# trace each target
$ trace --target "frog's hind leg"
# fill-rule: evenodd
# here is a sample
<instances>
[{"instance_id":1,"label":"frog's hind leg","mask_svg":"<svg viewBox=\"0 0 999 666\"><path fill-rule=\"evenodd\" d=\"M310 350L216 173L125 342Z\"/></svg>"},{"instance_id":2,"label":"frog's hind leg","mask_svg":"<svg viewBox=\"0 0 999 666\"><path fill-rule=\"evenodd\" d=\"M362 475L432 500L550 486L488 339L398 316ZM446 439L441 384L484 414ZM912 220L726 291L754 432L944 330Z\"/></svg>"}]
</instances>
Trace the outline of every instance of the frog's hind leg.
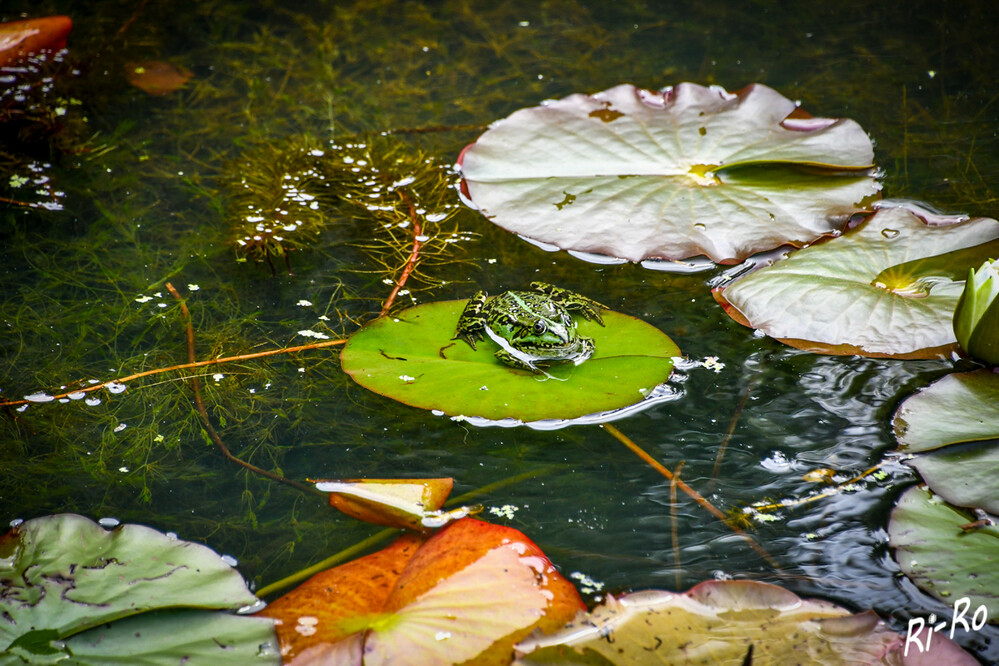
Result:
<instances>
[{"instance_id":1,"label":"frog's hind leg","mask_svg":"<svg viewBox=\"0 0 999 666\"><path fill-rule=\"evenodd\" d=\"M453 339L461 339L471 346L473 350L476 349L476 341L482 338L484 334L486 321L482 311L484 305L487 299L486 291L478 291L468 301L459 318Z\"/></svg>"},{"instance_id":2,"label":"frog's hind leg","mask_svg":"<svg viewBox=\"0 0 999 666\"><path fill-rule=\"evenodd\" d=\"M567 289L561 288L544 282L536 281L531 283L531 288L545 295L569 312L579 312L584 318L595 321L604 327L601 311L608 308L599 302Z\"/></svg>"}]
</instances>

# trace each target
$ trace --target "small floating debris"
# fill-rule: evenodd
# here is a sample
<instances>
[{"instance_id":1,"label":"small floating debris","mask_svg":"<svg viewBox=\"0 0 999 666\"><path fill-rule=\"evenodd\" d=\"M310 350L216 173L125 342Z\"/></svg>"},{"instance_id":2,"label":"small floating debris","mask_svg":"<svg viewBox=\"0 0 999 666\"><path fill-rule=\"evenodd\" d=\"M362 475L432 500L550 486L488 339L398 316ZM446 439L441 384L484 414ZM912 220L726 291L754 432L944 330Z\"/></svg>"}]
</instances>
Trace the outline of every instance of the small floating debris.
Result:
<instances>
[{"instance_id":1,"label":"small floating debris","mask_svg":"<svg viewBox=\"0 0 999 666\"><path fill-rule=\"evenodd\" d=\"M190 70L161 61L142 61L144 62L127 63L126 68L126 78L130 84L151 95L158 96L169 94L183 86L194 75Z\"/></svg>"}]
</instances>

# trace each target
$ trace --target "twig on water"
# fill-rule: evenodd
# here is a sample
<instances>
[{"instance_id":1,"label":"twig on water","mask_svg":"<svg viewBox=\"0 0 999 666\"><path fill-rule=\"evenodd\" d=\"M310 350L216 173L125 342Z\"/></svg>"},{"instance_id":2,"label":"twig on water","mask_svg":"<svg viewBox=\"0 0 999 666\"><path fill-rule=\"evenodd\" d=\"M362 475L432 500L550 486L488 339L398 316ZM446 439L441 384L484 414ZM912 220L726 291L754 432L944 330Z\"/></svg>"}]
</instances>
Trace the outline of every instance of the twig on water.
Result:
<instances>
[{"instance_id":1,"label":"twig on water","mask_svg":"<svg viewBox=\"0 0 999 666\"><path fill-rule=\"evenodd\" d=\"M281 354L285 354L345 344L347 339L332 340L229 357L223 357L201 361L193 361L188 363L153 369L141 372L95 384L91 386L78 388L64 393L51 396L51 400L46 399L46 402L25 399L8 401L0 401L0 407L14 407L26 404L36 404L40 405L60 399L96 391L107 387L112 384L123 384L141 378L174 371L192 369L227 363L257 359Z\"/></svg>"},{"instance_id":2,"label":"twig on water","mask_svg":"<svg viewBox=\"0 0 999 666\"><path fill-rule=\"evenodd\" d=\"M193 392L195 405L205 429L209 436L226 458L261 476L280 482L305 492L324 496L327 494L317 490L312 486L295 481L256 466L233 455L213 427L203 402L200 390L200 383L197 377L193 376L189 378ZM172 284L168 282L164 286L178 302L185 320L185 324L189 363L196 363L195 345L194 334L189 311L182 297Z\"/></svg>"},{"instance_id":3,"label":"twig on water","mask_svg":"<svg viewBox=\"0 0 999 666\"><path fill-rule=\"evenodd\" d=\"M880 469L892 460L886 459L844 482L838 484L828 490L802 498L757 504L752 505L747 509L757 512L762 512L790 508L803 505L839 494L852 486Z\"/></svg>"}]
</instances>

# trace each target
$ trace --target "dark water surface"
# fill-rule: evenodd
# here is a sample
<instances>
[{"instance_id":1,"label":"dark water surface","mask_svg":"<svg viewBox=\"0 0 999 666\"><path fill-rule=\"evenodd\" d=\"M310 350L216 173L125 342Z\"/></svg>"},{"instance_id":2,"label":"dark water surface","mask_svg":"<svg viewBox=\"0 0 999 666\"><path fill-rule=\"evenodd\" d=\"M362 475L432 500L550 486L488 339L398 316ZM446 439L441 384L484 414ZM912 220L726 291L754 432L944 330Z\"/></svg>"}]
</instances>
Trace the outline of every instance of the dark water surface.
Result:
<instances>
[{"instance_id":1,"label":"dark water surface","mask_svg":"<svg viewBox=\"0 0 999 666\"><path fill-rule=\"evenodd\" d=\"M74 18L69 57L78 73L62 73L77 148L36 158L62 195L54 212L8 204L0 230L1 347L0 396L10 399L187 361L183 317L164 285L168 280L189 297L199 359L308 343L300 329L348 334L378 311L390 288L358 245L371 236L363 221L345 216L292 258L293 276L234 258L230 185L260 166L248 158L303 137L349 142L354 135L428 126L481 126L539 101L628 82L652 88L688 81L737 89L754 81L768 84L817 115L853 117L874 137L886 196L921 200L943 210L995 217L994 183L999 181L996 23L991 3L872 3L486 2L22 2L0 4L0 20L64 13ZM778 572L682 493L676 508L679 563L674 552L669 484L597 426L576 426L554 431L476 427L402 405L362 389L341 374L335 350L320 350L209 369L202 377L205 402L222 438L234 454L293 479L453 475L456 495L519 475L530 476L477 498L488 507L516 506L514 517L483 516L522 529L567 573L581 572L611 592L648 588L685 589L702 580L724 576L773 582L859 610L873 608L901 631L907 618L949 611L900 575L887 546L886 524L893 501L917 478L898 462L886 463L887 476L833 497L777 512L775 521L754 525L756 538L782 566ZM410 295L417 302L466 297L478 287L494 292L540 279L571 288L665 330L691 360L715 355L725 364L720 373L692 368L673 381L683 396L614 424L671 469L684 462L682 478L725 512L757 501L801 498L818 489L801 476L825 467L849 478L885 460L895 446L889 420L900 399L955 367L952 362L826 357L793 350L732 322L715 303L706 284L714 272L685 276L653 272L634 265L600 266L536 248L494 227L473 211L462 210L453 220L476 237L461 244L451 263L425 271L445 284ZM4 418L0 449L0 517L3 521L68 511L147 524L238 557L241 573L261 587L348 546L375 530L329 510L324 501L244 472L222 458L203 435L187 386L171 374L131 382L124 394L100 393L101 404L37 404ZM149 96L126 83L126 63L156 60L184 66L195 76L182 90L160 97ZM478 128L399 137L399 144L450 165ZM995 628L960 640L987 663L999 661Z\"/></svg>"}]
</instances>

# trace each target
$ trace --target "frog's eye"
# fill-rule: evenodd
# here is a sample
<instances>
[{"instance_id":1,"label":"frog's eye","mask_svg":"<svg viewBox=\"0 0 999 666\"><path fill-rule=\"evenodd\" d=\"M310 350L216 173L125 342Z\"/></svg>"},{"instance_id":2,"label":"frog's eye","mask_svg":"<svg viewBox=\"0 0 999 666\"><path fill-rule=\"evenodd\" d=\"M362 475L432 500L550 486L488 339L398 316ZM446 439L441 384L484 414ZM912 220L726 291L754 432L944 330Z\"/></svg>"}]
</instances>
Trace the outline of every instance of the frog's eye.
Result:
<instances>
[{"instance_id":1,"label":"frog's eye","mask_svg":"<svg viewBox=\"0 0 999 666\"><path fill-rule=\"evenodd\" d=\"M544 333L547 329L546 323L543 321L537 321L533 327L533 331L536 335L540 335Z\"/></svg>"}]
</instances>

